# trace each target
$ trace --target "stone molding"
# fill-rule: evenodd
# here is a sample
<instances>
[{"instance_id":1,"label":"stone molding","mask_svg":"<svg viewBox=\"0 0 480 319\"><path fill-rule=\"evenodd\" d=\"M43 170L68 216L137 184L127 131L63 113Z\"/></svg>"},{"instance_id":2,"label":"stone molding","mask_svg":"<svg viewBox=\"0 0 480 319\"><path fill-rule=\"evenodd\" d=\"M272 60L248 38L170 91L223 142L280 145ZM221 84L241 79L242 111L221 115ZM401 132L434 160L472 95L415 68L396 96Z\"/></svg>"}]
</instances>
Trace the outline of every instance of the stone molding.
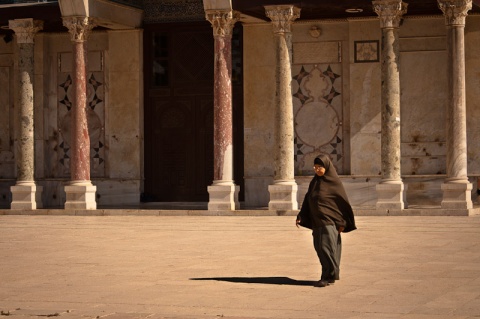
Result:
<instances>
[{"instance_id":1,"label":"stone molding","mask_svg":"<svg viewBox=\"0 0 480 319\"><path fill-rule=\"evenodd\" d=\"M445 22L447 26L465 26L465 19L468 14L467 12L472 9L472 0L438 0L438 5L444 14L445 18Z\"/></svg>"},{"instance_id":2,"label":"stone molding","mask_svg":"<svg viewBox=\"0 0 480 319\"><path fill-rule=\"evenodd\" d=\"M272 20L273 28L273 33L291 33L291 26L294 20L300 17L300 9L292 5L279 5L277 6L265 6L266 16Z\"/></svg>"},{"instance_id":3,"label":"stone molding","mask_svg":"<svg viewBox=\"0 0 480 319\"><path fill-rule=\"evenodd\" d=\"M403 15L406 14L408 4L403 2L400 0L380 0L376 1L373 1L373 7L375 12L379 15L380 19L380 24L381 28L399 28Z\"/></svg>"},{"instance_id":4,"label":"stone molding","mask_svg":"<svg viewBox=\"0 0 480 319\"><path fill-rule=\"evenodd\" d=\"M72 42L83 42L87 40L89 35L91 31L95 26L92 18L89 17L74 16L70 17L62 17L63 21L63 25L68 28L70 35L71 33L71 38Z\"/></svg>"},{"instance_id":5,"label":"stone molding","mask_svg":"<svg viewBox=\"0 0 480 319\"><path fill-rule=\"evenodd\" d=\"M240 14L238 11L224 10L206 10L206 19L212 24L213 32L214 37L231 37L233 28L235 23L240 20Z\"/></svg>"},{"instance_id":6,"label":"stone molding","mask_svg":"<svg viewBox=\"0 0 480 319\"><path fill-rule=\"evenodd\" d=\"M15 32L16 38L17 43L34 43L34 38L37 32L43 29L43 21L39 20L29 19L16 19L14 20L9 20L9 28Z\"/></svg>"}]
</instances>

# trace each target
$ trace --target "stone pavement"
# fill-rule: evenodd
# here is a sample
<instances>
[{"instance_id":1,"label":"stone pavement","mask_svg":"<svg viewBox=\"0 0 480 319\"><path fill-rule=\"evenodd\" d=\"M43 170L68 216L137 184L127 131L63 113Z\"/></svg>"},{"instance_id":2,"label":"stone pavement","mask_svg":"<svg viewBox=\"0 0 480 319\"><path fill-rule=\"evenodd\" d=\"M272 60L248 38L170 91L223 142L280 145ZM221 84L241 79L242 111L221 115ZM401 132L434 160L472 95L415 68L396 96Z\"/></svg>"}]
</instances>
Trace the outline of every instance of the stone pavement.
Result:
<instances>
[{"instance_id":1,"label":"stone pavement","mask_svg":"<svg viewBox=\"0 0 480 319\"><path fill-rule=\"evenodd\" d=\"M308 230L295 228L294 216L40 216L6 215L0 217L0 318L106 318L110 319L159 318L383 318L427 319L480 318L480 217L453 217L357 216L358 230L344 235L341 280L326 288L314 288L312 283L320 277L320 269Z\"/></svg>"}]
</instances>

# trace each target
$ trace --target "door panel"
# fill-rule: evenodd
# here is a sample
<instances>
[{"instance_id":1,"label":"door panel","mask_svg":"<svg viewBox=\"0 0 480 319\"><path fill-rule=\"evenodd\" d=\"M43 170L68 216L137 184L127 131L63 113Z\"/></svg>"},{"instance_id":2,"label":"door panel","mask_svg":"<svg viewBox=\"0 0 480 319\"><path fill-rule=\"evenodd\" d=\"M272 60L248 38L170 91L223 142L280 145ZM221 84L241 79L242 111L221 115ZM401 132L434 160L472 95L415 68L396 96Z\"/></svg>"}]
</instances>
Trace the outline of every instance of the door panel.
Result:
<instances>
[{"instance_id":1,"label":"door panel","mask_svg":"<svg viewBox=\"0 0 480 319\"><path fill-rule=\"evenodd\" d=\"M213 105L214 39L210 23L192 23L190 24L169 24L145 26L145 154L145 178L144 201L208 201L207 186L213 183ZM234 146L237 157L241 155L241 159L235 162L235 178L238 185L243 185L243 99L238 99L234 104ZM241 84L236 86L235 92L236 96L243 95Z\"/></svg>"}]
</instances>

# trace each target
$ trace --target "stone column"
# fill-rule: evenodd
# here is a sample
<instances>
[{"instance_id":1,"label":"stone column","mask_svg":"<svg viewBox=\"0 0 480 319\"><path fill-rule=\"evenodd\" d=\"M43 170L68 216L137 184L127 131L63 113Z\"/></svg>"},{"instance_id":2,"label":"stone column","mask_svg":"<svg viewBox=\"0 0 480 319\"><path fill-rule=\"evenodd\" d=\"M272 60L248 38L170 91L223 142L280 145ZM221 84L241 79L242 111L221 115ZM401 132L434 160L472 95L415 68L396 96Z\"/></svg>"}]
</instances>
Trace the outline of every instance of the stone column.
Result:
<instances>
[{"instance_id":1,"label":"stone column","mask_svg":"<svg viewBox=\"0 0 480 319\"><path fill-rule=\"evenodd\" d=\"M465 85L465 67L464 34L465 20L467 13L472 7L472 0L438 0L438 5L444 14L447 31L447 45L448 59L447 63L448 89L448 96L446 114L446 132L447 148L446 169L447 177L442 185L443 197L441 207L447 209L469 209L473 207L471 198L472 184L468 181L467 170L466 102Z\"/></svg>"},{"instance_id":2,"label":"stone column","mask_svg":"<svg viewBox=\"0 0 480 319\"><path fill-rule=\"evenodd\" d=\"M18 92L15 106L17 110L16 119L16 131L15 156L17 179L15 186L11 186L12 198L11 209L33 209L42 208L42 202L41 198L42 190L42 186L36 186L34 179L34 98L33 79L34 81L34 38L36 33L43 29L43 22L31 19L18 19L9 21L9 28L15 32L16 40L19 47L18 54Z\"/></svg>"},{"instance_id":3,"label":"stone column","mask_svg":"<svg viewBox=\"0 0 480 319\"><path fill-rule=\"evenodd\" d=\"M229 10L206 10L206 19L212 24L215 43L214 44L214 157L214 178L212 186L208 186L209 197L208 210L234 210L240 208L238 198L239 186L234 185L233 176L233 146L232 91L231 79L232 73L231 48L232 31L235 23L239 20L239 13Z\"/></svg>"},{"instance_id":4,"label":"stone column","mask_svg":"<svg viewBox=\"0 0 480 319\"><path fill-rule=\"evenodd\" d=\"M274 181L268 188L270 195L269 210L293 210L298 209L297 194L298 187L295 181L294 174L294 134L293 111L291 84L292 79L291 72L291 26L294 20L300 16L300 9L291 5L265 6L266 14L272 21L273 30L275 41L275 78L276 86L274 120L275 124Z\"/></svg>"},{"instance_id":5,"label":"stone column","mask_svg":"<svg viewBox=\"0 0 480 319\"><path fill-rule=\"evenodd\" d=\"M399 41L398 30L400 22L407 9L407 4L399 0L382 0L373 2L374 11L379 15L382 32L382 52L381 69L382 73L381 110L381 156L382 180L376 187L378 199L376 205L377 209L381 210L402 209L406 208L405 194L406 190L401 178L401 171L400 98L399 55Z\"/></svg>"},{"instance_id":6,"label":"stone column","mask_svg":"<svg viewBox=\"0 0 480 319\"><path fill-rule=\"evenodd\" d=\"M73 96L73 101L71 111L72 127L70 140L71 152L70 166L71 180L65 187L66 197L65 209L96 209L96 204L95 197L96 187L91 184L90 177L90 142L86 112L87 104L87 94L86 90L87 84L86 72L87 58L86 42L89 34L94 25L91 18L85 17L63 17L63 23L69 30L73 44L73 72L72 76L74 89Z\"/></svg>"}]
</instances>

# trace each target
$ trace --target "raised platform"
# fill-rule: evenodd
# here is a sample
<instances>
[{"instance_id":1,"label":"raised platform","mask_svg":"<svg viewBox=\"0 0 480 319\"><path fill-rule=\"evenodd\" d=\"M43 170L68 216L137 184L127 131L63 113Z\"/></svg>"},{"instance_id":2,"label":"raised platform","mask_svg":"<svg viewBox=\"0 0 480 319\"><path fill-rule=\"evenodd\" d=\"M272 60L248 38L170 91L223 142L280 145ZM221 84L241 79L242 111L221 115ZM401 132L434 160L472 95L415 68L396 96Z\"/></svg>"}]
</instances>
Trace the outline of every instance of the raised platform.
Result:
<instances>
[{"instance_id":1,"label":"raised platform","mask_svg":"<svg viewBox=\"0 0 480 319\"><path fill-rule=\"evenodd\" d=\"M53 209L20 210L0 209L0 215L27 215L78 216L296 216L299 210L270 210L266 207L252 208L243 208L239 210L232 211L226 210L211 211L207 209L207 203L149 203L135 207L100 207L94 210L51 208ZM412 206L406 209L400 210L378 210L374 207L354 207L354 214L357 216L475 216L480 215L480 206L476 205L471 209L443 209L438 206Z\"/></svg>"}]
</instances>

